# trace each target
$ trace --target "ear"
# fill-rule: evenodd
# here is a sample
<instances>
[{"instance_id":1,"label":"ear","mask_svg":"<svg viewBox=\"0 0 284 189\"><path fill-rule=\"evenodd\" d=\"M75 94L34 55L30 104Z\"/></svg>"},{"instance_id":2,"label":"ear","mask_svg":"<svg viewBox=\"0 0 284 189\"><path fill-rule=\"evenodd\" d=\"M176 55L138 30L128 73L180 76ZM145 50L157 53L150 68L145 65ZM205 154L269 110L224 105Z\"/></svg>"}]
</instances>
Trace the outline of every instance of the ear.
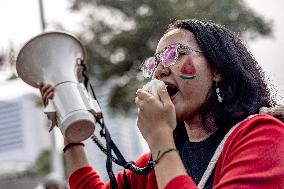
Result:
<instances>
[{"instance_id":1,"label":"ear","mask_svg":"<svg viewBox=\"0 0 284 189\"><path fill-rule=\"evenodd\" d=\"M213 75L213 81L217 82L222 81L224 80L223 76L216 70L214 70Z\"/></svg>"}]
</instances>

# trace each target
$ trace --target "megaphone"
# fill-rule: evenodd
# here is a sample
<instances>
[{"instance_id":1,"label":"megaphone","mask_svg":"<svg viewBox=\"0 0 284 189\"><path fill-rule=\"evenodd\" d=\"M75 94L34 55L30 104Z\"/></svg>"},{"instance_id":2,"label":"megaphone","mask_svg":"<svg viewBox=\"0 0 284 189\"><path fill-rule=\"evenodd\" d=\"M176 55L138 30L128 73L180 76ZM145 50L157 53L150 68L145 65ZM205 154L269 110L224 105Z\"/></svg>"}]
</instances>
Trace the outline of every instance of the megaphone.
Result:
<instances>
[{"instance_id":1,"label":"megaphone","mask_svg":"<svg viewBox=\"0 0 284 189\"><path fill-rule=\"evenodd\" d=\"M84 86L78 81L77 72L78 64L85 64L86 56L86 50L78 38L68 33L55 31L43 33L29 40L22 48L19 52L16 62L16 69L19 76L22 80L33 87L37 87L37 83L49 83L55 87L54 96L52 100L49 100L48 106L44 110L53 121L52 125L57 124L63 135L71 142L77 142L82 141L88 138L93 134L95 127L95 120L94 116L101 112L99 107L97 101L89 97L89 94ZM52 117L56 113L56 116Z\"/></svg>"}]
</instances>

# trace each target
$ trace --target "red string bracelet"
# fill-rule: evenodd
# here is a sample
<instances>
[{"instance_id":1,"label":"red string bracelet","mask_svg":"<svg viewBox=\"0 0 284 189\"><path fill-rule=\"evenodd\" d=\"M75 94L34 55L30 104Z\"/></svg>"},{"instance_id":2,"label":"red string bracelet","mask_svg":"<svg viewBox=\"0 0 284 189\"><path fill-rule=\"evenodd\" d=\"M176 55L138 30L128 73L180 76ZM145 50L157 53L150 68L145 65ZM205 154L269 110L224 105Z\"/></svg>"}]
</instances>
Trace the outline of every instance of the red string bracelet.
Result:
<instances>
[{"instance_id":1,"label":"red string bracelet","mask_svg":"<svg viewBox=\"0 0 284 189\"><path fill-rule=\"evenodd\" d=\"M76 146L80 145L84 147L85 146L84 143L80 142L76 143L68 143L63 149L64 154L66 151L67 150L72 147L75 146Z\"/></svg>"}]
</instances>

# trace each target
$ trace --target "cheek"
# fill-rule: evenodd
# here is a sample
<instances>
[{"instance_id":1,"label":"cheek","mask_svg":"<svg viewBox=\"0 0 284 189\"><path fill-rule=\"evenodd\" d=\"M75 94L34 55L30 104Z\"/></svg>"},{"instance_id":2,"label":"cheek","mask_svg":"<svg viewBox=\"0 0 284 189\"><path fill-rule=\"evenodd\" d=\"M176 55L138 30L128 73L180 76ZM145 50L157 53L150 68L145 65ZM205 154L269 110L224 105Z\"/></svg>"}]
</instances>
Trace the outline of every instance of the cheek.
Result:
<instances>
[{"instance_id":1,"label":"cheek","mask_svg":"<svg viewBox=\"0 0 284 189\"><path fill-rule=\"evenodd\" d=\"M180 69L180 73L179 77L186 80L190 79L194 79L196 76L196 69L191 58L189 56Z\"/></svg>"}]
</instances>

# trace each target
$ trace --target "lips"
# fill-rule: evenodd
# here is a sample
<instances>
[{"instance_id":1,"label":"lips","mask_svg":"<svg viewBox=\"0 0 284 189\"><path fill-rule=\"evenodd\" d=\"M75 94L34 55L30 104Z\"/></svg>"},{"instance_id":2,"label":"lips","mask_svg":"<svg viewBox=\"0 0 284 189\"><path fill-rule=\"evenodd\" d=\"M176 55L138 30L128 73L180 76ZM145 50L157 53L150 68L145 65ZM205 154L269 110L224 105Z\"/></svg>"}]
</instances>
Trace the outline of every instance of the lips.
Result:
<instances>
[{"instance_id":1,"label":"lips","mask_svg":"<svg viewBox=\"0 0 284 189\"><path fill-rule=\"evenodd\" d=\"M171 83L167 82L165 82L167 91L171 99L173 100L174 98L177 94L179 90L176 86Z\"/></svg>"}]
</instances>

